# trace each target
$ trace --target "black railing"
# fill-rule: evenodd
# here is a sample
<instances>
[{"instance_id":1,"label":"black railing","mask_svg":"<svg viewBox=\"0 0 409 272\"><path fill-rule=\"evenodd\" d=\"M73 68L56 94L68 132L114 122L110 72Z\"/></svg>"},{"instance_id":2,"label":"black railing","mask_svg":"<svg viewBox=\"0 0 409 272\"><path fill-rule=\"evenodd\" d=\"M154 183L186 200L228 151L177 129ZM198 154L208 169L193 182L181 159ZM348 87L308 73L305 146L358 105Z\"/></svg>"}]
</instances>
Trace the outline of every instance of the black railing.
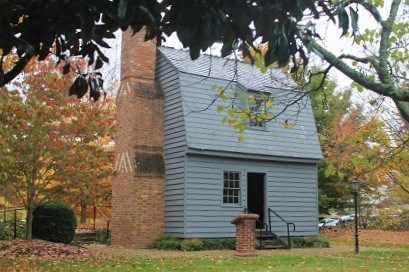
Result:
<instances>
[{"instance_id":1,"label":"black railing","mask_svg":"<svg viewBox=\"0 0 409 272\"><path fill-rule=\"evenodd\" d=\"M13 223L13 239L16 239L17 237L17 211L22 210L26 210L26 208L22 206L14 207L6 207L4 206L2 210L3 218L3 222L6 223L7 221L7 213L11 212L14 214Z\"/></svg>"},{"instance_id":2,"label":"black railing","mask_svg":"<svg viewBox=\"0 0 409 272\"><path fill-rule=\"evenodd\" d=\"M269 230L271 233L271 213L272 213L283 222L286 223L287 229L288 247L288 249L291 249L291 245L290 230L290 225L294 226L292 231L295 231L295 224L290 222L288 222L278 214L270 208L268 208L268 212Z\"/></svg>"},{"instance_id":3,"label":"black railing","mask_svg":"<svg viewBox=\"0 0 409 272\"><path fill-rule=\"evenodd\" d=\"M259 229L258 227L259 235L259 249L263 249L263 242L262 242L264 237L263 236L263 230L265 231L269 231L269 225L263 222L259 219L256 220L256 225L261 227ZM247 214L252 212L245 207L243 212L246 214Z\"/></svg>"},{"instance_id":4,"label":"black railing","mask_svg":"<svg viewBox=\"0 0 409 272\"><path fill-rule=\"evenodd\" d=\"M94 205L94 218L93 224L94 222L93 229L96 230L96 218L97 212L104 218L107 223L106 230L106 238L110 237L109 236L110 218L107 216L105 214L100 208L101 207L111 207L107 205L104 206L100 205Z\"/></svg>"}]
</instances>

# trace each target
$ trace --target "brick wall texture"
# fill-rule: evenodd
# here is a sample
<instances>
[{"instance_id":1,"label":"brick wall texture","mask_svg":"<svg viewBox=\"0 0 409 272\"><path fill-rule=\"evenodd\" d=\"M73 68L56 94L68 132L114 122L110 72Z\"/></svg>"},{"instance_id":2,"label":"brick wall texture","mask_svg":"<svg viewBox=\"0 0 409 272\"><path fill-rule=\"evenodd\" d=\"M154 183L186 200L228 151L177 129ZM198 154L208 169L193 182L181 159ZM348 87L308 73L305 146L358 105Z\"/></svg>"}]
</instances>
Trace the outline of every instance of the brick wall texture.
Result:
<instances>
[{"instance_id":1,"label":"brick wall texture","mask_svg":"<svg viewBox=\"0 0 409 272\"><path fill-rule=\"evenodd\" d=\"M143 248L148 246L155 238L163 232L164 204L164 171L157 171L157 165L163 165L156 163L151 172L140 172L137 168L140 164L136 159L143 158L143 154L148 154L147 158L163 158L163 96L160 89L154 81L155 75L156 47L153 41L143 42L143 30L131 37L131 31L125 31L122 36L121 87L117 95L117 112L116 143L115 149L116 157L116 172L112 186L112 208L111 241L114 246ZM144 161L144 168L151 169L146 166L149 162Z\"/></svg>"}]
</instances>

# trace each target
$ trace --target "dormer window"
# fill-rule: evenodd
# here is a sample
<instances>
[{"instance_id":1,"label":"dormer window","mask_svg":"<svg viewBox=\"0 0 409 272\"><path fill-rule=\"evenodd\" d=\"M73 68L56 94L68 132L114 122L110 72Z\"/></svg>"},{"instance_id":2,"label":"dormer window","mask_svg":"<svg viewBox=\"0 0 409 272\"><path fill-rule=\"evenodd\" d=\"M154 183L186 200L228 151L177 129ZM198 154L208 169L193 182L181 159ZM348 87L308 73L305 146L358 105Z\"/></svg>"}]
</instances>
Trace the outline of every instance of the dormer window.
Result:
<instances>
[{"instance_id":1,"label":"dormer window","mask_svg":"<svg viewBox=\"0 0 409 272\"><path fill-rule=\"evenodd\" d=\"M253 91L249 91L249 95L248 100L250 113L248 118L249 126L255 128L265 128L266 122L270 119L270 115L267 110L270 108L272 103L270 99L268 98L268 94L266 93Z\"/></svg>"},{"instance_id":2,"label":"dormer window","mask_svg":"<svg viewBox=\"0 0 409 272\"><path fill-rule=\"evenodd\" d=\"M250 114L249 121L250 126L255 127L265 128L265 121L262 117L266 111L266 105L267 99L263 99L259 97L255 97L255 101L249 105Z\"/></svg>"}]
</instances>

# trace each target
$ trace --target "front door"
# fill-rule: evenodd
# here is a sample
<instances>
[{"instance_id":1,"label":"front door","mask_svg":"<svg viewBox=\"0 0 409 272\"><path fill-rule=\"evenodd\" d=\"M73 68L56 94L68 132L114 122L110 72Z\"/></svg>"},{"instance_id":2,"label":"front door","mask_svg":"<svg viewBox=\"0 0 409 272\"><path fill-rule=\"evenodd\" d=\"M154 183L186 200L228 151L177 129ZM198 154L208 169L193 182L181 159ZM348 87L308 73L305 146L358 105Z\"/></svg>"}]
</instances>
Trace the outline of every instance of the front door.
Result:
<instances>
[{"instance_id":1,"label":"front door","mask_svg":"<svg viewBox=\"0 0 409 272\"><path fill-rule=\"evenodd\" d=\"M259 221L264 222L265 204L265 173L247 173L247 207L250 213L254 213L259 215ZM258 221L257 223L256 228L264 228Z\"/></svg>"}]
</instances>

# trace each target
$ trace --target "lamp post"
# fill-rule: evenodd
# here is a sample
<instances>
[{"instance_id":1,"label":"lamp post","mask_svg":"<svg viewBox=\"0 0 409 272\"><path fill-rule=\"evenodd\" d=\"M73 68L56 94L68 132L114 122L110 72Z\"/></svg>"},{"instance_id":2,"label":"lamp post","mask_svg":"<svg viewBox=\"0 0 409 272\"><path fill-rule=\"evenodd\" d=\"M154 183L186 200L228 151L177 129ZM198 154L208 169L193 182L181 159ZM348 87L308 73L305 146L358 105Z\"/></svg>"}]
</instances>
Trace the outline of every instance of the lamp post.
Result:
<instances>
[{"instance_id":1,"label":"lamp post","mask_svg":"<svg viewBox=\"0 0 409 272\"><path fill-rule=\"evenodd\" d=\"M359 181L355 180L352 181L352 182L354 198L355 216L355 252L358 253L359 251L359 243L358 224L358 197L359 185Z\"/></svg>"}]
</instances>

